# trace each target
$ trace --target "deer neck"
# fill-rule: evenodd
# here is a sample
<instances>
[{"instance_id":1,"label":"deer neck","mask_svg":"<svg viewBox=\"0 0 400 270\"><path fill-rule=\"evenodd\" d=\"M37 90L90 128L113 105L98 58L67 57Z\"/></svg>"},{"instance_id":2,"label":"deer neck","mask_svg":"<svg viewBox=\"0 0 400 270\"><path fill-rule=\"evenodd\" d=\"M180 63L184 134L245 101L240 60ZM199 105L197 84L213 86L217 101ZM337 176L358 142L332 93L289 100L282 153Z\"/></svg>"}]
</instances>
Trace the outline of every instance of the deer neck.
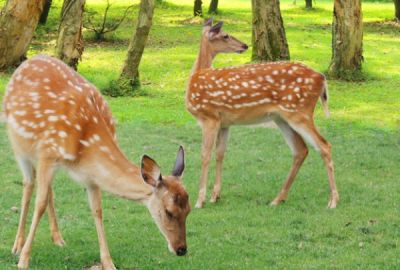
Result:
<instances>
[{"instance_id":1,"label":"deer neck","mask_svg":"<svg viewBox=\"0 0 400 270\"><path fill-rule=\"evenodd\" d=\"M200 48L197 59L192 69L192 71L191 75L203 69L207 69L212 67L212 62L213 60L216 55L213 51L207 39L207 37L203 36L201 41Z\"/></svg>"},{"instance_id":2,"label":"deer neck","mask_svg":"<svg viewBox=\"0 0 400 270\"><path fill-rule=\"evenodd\" d=\"M76 175L76 168L69 170L79 178L83 178L91 182L88 184L93 184L108 192L120 197L140 202L146 204L153 192L153 188L144 182L141 175L141 169L129 161L116 145L113 147L109 147L112 154L97 150L93 150L88 153L92 158L86 160L86 162L81 162L77 167L82 169L77 171L85 175ZM89 171L89 175L85 172Z\"/></svg>"}]
</instances>

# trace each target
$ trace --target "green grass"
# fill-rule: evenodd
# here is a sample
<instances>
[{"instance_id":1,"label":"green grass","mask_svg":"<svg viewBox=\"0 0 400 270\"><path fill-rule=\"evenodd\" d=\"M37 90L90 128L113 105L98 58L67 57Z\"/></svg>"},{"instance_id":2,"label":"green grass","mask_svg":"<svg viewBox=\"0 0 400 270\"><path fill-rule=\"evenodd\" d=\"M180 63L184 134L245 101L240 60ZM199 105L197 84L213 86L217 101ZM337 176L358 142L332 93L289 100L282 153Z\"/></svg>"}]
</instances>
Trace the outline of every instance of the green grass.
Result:
<instances>
[{"instance_id":1,"label":"green grass","mask_svg":"<svg viewBox=\"0 0 400 270\"><path fill-rule=\"evenodd\" d=\"M103 202L105 225L112 257L118 269L397 269L400 264L399 250L400 228L399 181L400 165L400 63L400 27L388 22L393 16L393 3L363 3L364 19L364 62L363 67L367 80L360 83L329 81L331 118L325 119L318 104L316 121L325 137L332 143L336 177L341 199L339 206L335 211L326 209L329 193L327 177L321 160L315 151L311 151L294 184L287 203L273 209L267 205L278 192L291 164L291 154L279 132L273 129L233 127L224 166L222 199L218 205L207 204L204 210L193 210L188 219L187 232L189 254L182 258L170 255L165 242L144 206L106 195ZM184 179L193 206L196 198L200 164L201 131L190 114L184 109L184 94L188 75L197 53L201 22L188 24L192 9L192 0L176 0L157 8L152 29L141 67L141 79L146 96L123 98L107 98L118 121L118 133L121 146L133 162L138 164L141 154L146 153L154 157L166 173L170 170L179 144L184 145L187 153L187 168ZM95 226L90 214L84 190L60 173L55 182L56 202L60 225L67 247L60 249L51 244L46 216L41 222L32 249L31 269L79 269L99 261L99 254ZM282 9L292 60L301 61L321 71L327 70L330 59L332 5L331 1L318 1L314 10L306 11L301 1L294 7L291 0L282 2ZM0 174L2 178L0 189L0 269L14 269L17 258L10 255L18 221L18 214L10 210L12 206L18 206L21 195L21 176L13 159L4 126L0 124ZM137 6L134 11L115 34L107 37L111 40L97 45L90 41L90 33L85 32L86 46L79 72L101 89L108 87L109 82L118 76L123 63L129 38L136 22ZM251 39L251 23L250 0L221 1L221 14L214 19L224 21L226 31L249 44ZM55 1L56 8L52 9L48 25L40 27L28 55L54 51L60 1ZM250 51L242 55L222 55L217 57L215 66L225 66L246 63L250 60ZM110 16L118 16L131 1L124 0L117 3ZM3 72L0 76L0 97L11 74ZM89 0L87 6L101 11L103 5ZM209 192L214 178L214 163L210 171Z\"/></svg>"}]
</instances>

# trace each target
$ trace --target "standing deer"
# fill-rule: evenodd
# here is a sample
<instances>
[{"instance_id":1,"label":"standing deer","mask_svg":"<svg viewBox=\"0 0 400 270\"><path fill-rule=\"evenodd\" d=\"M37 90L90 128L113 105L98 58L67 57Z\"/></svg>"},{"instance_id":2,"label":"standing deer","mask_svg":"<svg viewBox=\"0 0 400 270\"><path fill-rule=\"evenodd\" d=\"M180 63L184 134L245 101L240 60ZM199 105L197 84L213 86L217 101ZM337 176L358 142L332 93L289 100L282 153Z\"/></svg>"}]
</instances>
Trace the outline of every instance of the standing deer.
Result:
<instances>
[{"instance_id":1,"label":"standing deer","mask_svg":"<svg viewBox=\"0 0 400 270\"><path fill-rule=\"evenodd\" d=\"M188 195L181 183L184 167L184 149L180 147L171 176L162 176L159 167L155 161L146 155L142 156L141 167L132 164L124 155L117 144L114 122L108 105L94 86L62 62L47 56L37 56L23 63L13 74L7 87L4 99L4 105L9 136L15 156L23 175L23 192L19 225L12 252L20 255L18 268L23 269L28 267L32 243L39 222L47 207L53 243L63 247L64 241L57 226L52 185L53 176L58 168L65 168L74 180L86 187L91 208L97 231L103 269L116 269L112 261L107 245L102 219L101 189L118 196L144 204L149 210L160 230L167 240L170 251L180 256L187 252L186 237L186 218L190 211ZM35 181L37 185L36 199L32 223L26 241L24 235L27 215Z\"/></svg>"},{"instance_id":2,"label":"standing deer","mask_svg":"<svg viewBox=\"0 0 400 270\"><path fill-rule=\"evenodd\" d=\"M291 185L299 169L308 153L308 149L304 141L308 141L321 155L327 170L331 192L331 196L328 204L328 208L335 208L339 200L339 196L335 184L330 144L321 136L314 125L313 114L318 98L320 98L325 112L328 117L327 96L327 86L325 78L321 73L316 72L302 64L286 62L255 64L217 69L212 69L212 62L215 56L220 53L243 53L249 47L221 30L222 21L212 27L212 19L205 23L202 34L199 54L192 70L186 94L186 106L188 110L198 121L202 129L202 149L201 153L202 163L198 199L195 208L202 208L205 202L208 168L212 150L216 143L216 178L210 202L215 202L220 198L222 165L227 143L230 125L247 124L274 121L281 131L293 154L293 163L283 187L271 204L276 206L286 199Z\"/></svg>"}]
</instances>

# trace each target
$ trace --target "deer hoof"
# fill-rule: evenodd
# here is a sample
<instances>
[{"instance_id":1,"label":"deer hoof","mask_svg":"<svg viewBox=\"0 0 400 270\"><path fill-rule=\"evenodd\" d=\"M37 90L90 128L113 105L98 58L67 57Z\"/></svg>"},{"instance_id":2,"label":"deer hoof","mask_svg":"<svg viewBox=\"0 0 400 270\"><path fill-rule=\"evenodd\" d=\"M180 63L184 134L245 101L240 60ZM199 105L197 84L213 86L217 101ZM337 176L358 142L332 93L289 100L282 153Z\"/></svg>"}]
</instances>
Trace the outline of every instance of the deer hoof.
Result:
<instances>
[{"instance_id":1,"label":"deer hoof","mask_svg":"<svg viewBox=\"0 0 400 270\"><path fill-rule=\"evenodd\" d=\"M18 269L27 269L29 265L29 257L23 256L21 256L18 263Z\"/></svg>"},{"instance_id":2,"label":"deer hoof","mask_svg":"<svg viewBox=\"0 0 400 270\"><path fill-rule=\"evenodd\" d=\"M219 195L213 195L210 200L210 203L215 203L219 201L220 197Z\"/></svg>"},{"instance_id":3,"label":"deer hoof","mask_svg":"<svg viewBox=\"0 0 400 270\"><path fill-rule=\"evenodd\" d=\"M66 243L65 242L61 236L56 236L58 237L53 237L53 243L57 246L61 247L65 246Z\"/></svg>"},{"instance_id":4,"label":"deer hoof","mask_svg":"<svg viewBox=\"0 0 400 270\"><path fill-rule=\"evenodd\" d=\"M22 238L18 238L15 242L12 249L12 254L14 255L18 255L20 254L24 244L24 239Z\"/></svg>"},{"instance_id":5,"label":"deer hoof","mask_svg":"<svg viewBox=\"0 0 400 270\"><path fill-rule=\"evenodd\" d=\"M197 209L203 208L204 204L204 201L197 201L196 205L195 203L195 208L199 208Z\"/></svg>"},{"instance_id":6,"label":"deer hoof","mask_svg":"<svg viewBox=\"0 0 400 270\"><path fill-rule=\"evenodd\" d=\"M285 200L278 198L277 198L273 200L269 205L273 207L280 205L281 203L285 201Z\"/></svg>"}]
</instances>

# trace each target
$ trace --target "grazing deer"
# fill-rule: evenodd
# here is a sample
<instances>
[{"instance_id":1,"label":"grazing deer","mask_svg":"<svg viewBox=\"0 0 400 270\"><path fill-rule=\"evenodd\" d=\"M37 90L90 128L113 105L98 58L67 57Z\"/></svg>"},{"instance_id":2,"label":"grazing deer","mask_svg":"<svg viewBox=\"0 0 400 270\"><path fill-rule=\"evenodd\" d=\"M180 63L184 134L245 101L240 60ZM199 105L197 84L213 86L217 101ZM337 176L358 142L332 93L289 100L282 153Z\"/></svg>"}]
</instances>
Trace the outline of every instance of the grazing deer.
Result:
<instances>
[{"instance_id":1,"label":"grazing deer","mask_svg":"<svg viewBox=\"0 0 400 270\"><path fill-rule=\"evenodd\" d=\"M56 245L63 246L64 242L57 225L52 186L53 176L58 168L64 168L69 172L72 178L86 187L91 208L97 231L103 269L115 269L107 245L102 219L101 189L121 197L142 203L147 207L160 230L167 240L170 251L178 255L185 255L187 250L185 222L190 209L187 193L181 183L184 167L184 149L180 147L172 174L172 176L162 176L158 164L145 154L141 161L141 167L132 164L124 155L117 144L114 122L108 105L94 86L62 62L47 56L37 56L23 63L12 75L4 98L4 105L9 136L15 156L23 175L23 191L21 212L18 230L12 252L20 255L18 268L28 268L32 244L38 224L47 206L52 238ZM26 219L35 180L37 185L36 200L32 223L26 241L24 235Z\"/></svg>"},{"instance_id":2,"label":"grazing deer","mask_svg":"<svg viewBox=\"0 0 400 270\"><path fill-rule=\"evenodd\" d=\"M271 204L277 205L286 199L291 185L299 169L308 153L308 149L304 141L308 141L320 153L326 165L331 191L328 207L335 208L339 200L339 196L335 184L330 144L321 136L314 125L313 114L318 98L320 98L325 112L328 116L327 97L327 87L325 77L302 64L286 62L255 64L217 69L212 69L212 62L217 53L244 52L248 46L221 30L222 21L212 27L212 19L205 23L202 34L199 54L192 70L186 94L186 106L188 110L198 121L202 128L203 137L201 158L202 162L198 199L196 204L196 208L202 208L205 201L208 168L212 150L216 143L216 177L211 202L215 202L220 198L222 165L227 144L229 127L238 124L251 124L269 121L274 121L280 129L293 154L293 163L286 180L280 192Z\"/></svg>"}]
</instances>

